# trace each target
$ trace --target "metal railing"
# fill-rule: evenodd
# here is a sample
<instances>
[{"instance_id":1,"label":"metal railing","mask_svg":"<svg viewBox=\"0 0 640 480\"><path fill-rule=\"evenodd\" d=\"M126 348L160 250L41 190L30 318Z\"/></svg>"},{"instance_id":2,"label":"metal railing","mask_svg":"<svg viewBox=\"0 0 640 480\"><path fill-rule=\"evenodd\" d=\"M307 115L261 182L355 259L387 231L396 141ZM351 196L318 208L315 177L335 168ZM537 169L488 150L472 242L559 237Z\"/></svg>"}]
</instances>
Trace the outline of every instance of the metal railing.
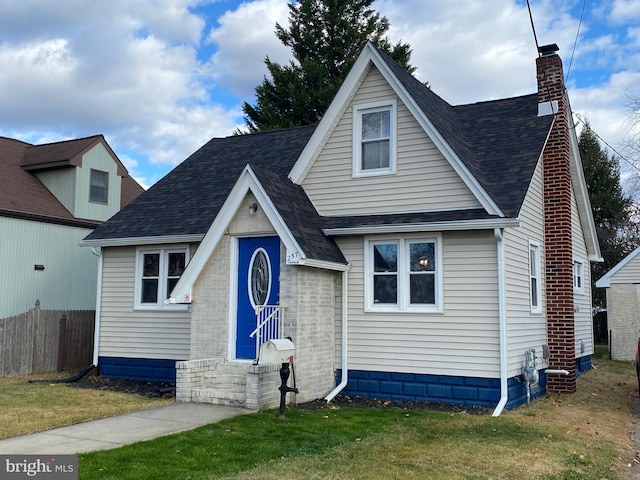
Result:
<instances>
[{"instance_id":1,"label":"metal railing","mask_svg":"<svg viewBox=\"0 0 640 480\"><path fill-rule=\"evenodd\" d=\"M256 307L257 326L255 330L249 335L251 338L256 337L256 359L258 358L260 346L265 342L274 339L278 339L283 331L284 311L284 307L276 305L264 305Z\"/></svg>"}]
</instances>

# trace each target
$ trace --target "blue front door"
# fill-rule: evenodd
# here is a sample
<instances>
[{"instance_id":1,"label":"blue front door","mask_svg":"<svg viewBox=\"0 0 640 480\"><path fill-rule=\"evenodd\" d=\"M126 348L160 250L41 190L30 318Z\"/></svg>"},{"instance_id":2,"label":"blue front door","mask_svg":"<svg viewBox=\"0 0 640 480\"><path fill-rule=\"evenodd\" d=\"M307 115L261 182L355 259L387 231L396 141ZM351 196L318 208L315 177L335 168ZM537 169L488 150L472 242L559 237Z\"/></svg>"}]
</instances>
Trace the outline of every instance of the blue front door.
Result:
<instances>
[{"instance_id":1,"label":"blue front door","mask_svg":"<svg viewBox=\"0 0 640 480\"><path fill-rule=\"evenodd\" d=\"M236 343L236 358L243 359L256 359L256 337L249 337L257 327L256 307L260 305L276 305L279 300L280 244L279 237L254 237L239 239L238 273L237 318Z\"/></svg>"}]
</instances>

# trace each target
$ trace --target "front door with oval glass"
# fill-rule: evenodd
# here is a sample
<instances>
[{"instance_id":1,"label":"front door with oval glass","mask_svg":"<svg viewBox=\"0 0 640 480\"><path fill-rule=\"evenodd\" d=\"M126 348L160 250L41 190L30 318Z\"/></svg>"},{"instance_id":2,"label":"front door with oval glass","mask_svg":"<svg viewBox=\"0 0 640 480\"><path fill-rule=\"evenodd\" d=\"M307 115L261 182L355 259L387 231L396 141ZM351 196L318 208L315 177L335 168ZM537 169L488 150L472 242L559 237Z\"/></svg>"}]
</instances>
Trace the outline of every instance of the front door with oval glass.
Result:
<instances>
[{"instance_id":1,"label":"front door with oval glass","mask_svg":"<svg viewBox=\"0 0 640 480\"><path fill-rule=\"evenodd\" d=\"M236 338L236 359L256 359L256 336L250 336L257 326L256 307L263 305L276 305L279 299L280 247L280 242L278 237L254 237L250 238L240 238L238 245L238 278L237 313Z\"/></svg>"}]
</instances>

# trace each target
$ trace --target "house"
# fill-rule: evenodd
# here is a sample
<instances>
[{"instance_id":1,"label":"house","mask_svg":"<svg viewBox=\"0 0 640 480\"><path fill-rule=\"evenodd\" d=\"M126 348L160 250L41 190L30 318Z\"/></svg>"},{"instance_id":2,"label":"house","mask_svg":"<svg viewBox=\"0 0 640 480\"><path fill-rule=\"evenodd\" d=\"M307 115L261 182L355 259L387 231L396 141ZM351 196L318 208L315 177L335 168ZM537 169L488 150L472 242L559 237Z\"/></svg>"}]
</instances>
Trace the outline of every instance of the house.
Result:
<instances>
[{"instance_id":1,"label":"house","mask_svg":"<svg viewBox=\"0 0 640 480\"><path fill-rule=\"evenodd\" d=\"M43 310L91 310L95 309L98 267L98 259L89 248L79 247L83 238L139 195L143 190L127 171L101 134L85 138L39 145L34 145L10 138L0 137L0 165L2 172L0 179L0 263L3 273L0 277L0 319L20 314L32 309L38 299Z\"/></svg>"},{"instance_id":2,"label":"house","mask_svg":"<svg viewBox=\"0 0 640 480\"><path fill-rule=\"evenodd\" d=\"M640 248L636 248L601 278L596 283L596 288L606 288L607 310L607 324L609 332L609 342L611 358L616 360L635 361L640 331Z\"/></svg>"},{"instance_id":3,"label":"house","mask_svg":"<svg viewBox=\"0 0 640 480\"><path fill-rule=\"evenodd\" d=\"M578 374L591 366L592 342L589 263L600 256L556 45L543 48L537 61L538 91L529 95L453 107L368 42L319 125L210 140L138 199L88 236L83 243L102 248L99 335L94 358L103 376L177 381L177 400L243 405L255 408L277 405L280 364L259 361L271 338L292 338L299 401L334 397L338 392L389 399L415 399L495 408L495 415L545 391L574 392Z\"/></svg>"}]
</instances>

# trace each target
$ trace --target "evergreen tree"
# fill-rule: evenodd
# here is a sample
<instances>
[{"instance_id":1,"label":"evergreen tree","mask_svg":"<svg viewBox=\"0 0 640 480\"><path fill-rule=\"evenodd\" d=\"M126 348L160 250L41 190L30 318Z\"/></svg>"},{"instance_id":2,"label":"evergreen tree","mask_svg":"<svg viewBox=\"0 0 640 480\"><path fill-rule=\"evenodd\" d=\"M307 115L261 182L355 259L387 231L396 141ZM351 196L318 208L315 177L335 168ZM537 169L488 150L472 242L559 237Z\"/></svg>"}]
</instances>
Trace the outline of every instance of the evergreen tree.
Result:
<instances>
[{"instance_id":1,"label":"evergreen tree","mask_svg":"<svg viewBox=\"0 0 640 480\"><path fill-rule=\"evenodd\" d=\"M255 105L244 102L245 123L251 132L314 124L318 123L324 114L358 55L367 39L374 42L378 47L411 73L416 69L409 64L411 52L409 44L399 42L393 46L384 35L389 28L389 20L370 8L374 0L298 0L289 4L289 27L285 29L277 23L275 33L284 45L290 47L295 60L284 66L273 62L268 57L264 60L271 78L265 77L260 85L255 89L257 101Z\"/></svg>"},{"instance_id":2,"label":"evergreen tree","mask_svg":"<svg viewBox=\"0 0 640 480\"><path fill-rule=\"evenodd\" d=\"M609 155L601 147L596 136L587 122L580 135L579 140L579 148L592 209L599 243L604 262L592 263L592 277L593 283L599 279L629 253L627 242L623 241L619 233L628 226L632 199L624 194L621 186L619 164L617 158ZM604 291L593 288L593 294L594 306L605 306Z\"/></svg>"}]
</instances>

